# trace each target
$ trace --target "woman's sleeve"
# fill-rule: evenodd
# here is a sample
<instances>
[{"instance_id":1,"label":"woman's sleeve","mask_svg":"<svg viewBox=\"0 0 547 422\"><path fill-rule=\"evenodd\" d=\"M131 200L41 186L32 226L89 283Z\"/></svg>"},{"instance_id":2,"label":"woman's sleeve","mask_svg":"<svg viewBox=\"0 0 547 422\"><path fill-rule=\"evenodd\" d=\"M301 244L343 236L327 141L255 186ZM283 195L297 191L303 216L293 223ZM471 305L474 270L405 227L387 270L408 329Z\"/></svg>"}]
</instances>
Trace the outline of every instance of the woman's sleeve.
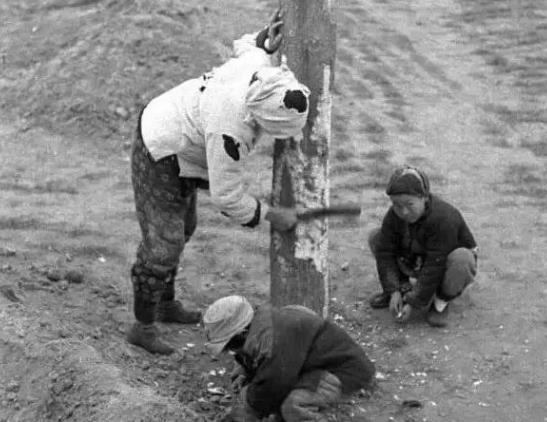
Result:
<instances>
[{"instance_id":1,"label":"woman's sleeve","mask_svg":"<svg viewBox=\"0 0 547 422\"><path fill-rule=\"evenodd\" d=\"M397 242L398 236L395 229L397 223L397 219L391 207L384 217L379 235L379 240L375 254L377 270L379 275L380 282L385 292L390 293L399 290L400 284L400 273L396 259Z\"/></svg>"},{"instance_id":2,"label":"woman's sleeve","mask_svg":"<svg viewBox=\"0 0 547 422\"><path fill-rule=\"evenodd\" d=\"M247 193L242 180L242 173L244 169L244 164L249 153L247 143L243 140L226 133L208 133L206 137L206 149L209 177L209 185L212 201L220 208L221 212L244 226L253 227L260 223L267 211L267 205Z\"/></svg>"}]
</instances>

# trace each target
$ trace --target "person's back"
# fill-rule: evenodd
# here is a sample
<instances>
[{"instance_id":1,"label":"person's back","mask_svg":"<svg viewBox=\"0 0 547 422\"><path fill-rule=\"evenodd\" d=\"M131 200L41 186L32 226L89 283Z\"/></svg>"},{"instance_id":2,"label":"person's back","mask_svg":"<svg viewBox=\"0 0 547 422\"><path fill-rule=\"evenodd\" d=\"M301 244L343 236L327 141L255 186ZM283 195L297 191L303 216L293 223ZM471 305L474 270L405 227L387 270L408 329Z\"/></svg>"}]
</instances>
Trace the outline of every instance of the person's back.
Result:
<instances>
[{"instance_id":1,"label":"person's back","mask_svg":"<svg viewBox=\"0 0 547 422\"><path fill-rule=\"evenodd\" d=\"M340 400L343 395L351 393L361 388L372 389L375 371L374 366L359 345L341 328L334 323L324 319L311 310L301 305L292 305L281 308L273 308L268 305L260 306L255 310L244 297L234 295L219 299L209 306L203 317L203 323L208 342L206 346L215 355L227 351L233 352L238 365L232 377L236 391L243 386L225 420L237 422L256 422L271 415L281 416L285 422L294 422L306 420L321 420L323 411Z\"/></svg>"},{"instance_id":2,"label":"person's back","mask_svg":"<svg viewBox=\"0 0 547 422\"><path fill-rule=\"evenodd\" d=\"M362 388L370 388L374 379L375 369L373 363L369 360L364 351L343 329L330 320L326 320L317 335L312 344L302 370L303 372L307 372L317 369L325 369L337 376L342 383L342 393L349 394Z\"/></svg>"},{"instance_id":3,"label":"person's back","mask_svg":"<svg viewBox=\"0 0 547 422\"><path fill-rule=\"evenodd\" d=\"M329 320L325 320L305 307L288 306L281 308L273 308L269 306L261 306L256 312L243 348L236 354L236 358L245 368L248 374L249 384L246 397L249 404L263 415L276 412L292 391L297 390L316 391L327 372L339 379L341 394L349 394L361 388L371 387L375 371L374 366L363 350L345 331Z\"/></svg>"},{"instance_id":4,"label":"person's back","mask_svg":"<svg viewBox=\"0 0 547 422\"><path fill-rule=\"evenodd\" d=\"M254 36L246 35L234 42L235 57L209 72L181 83L152 99L143 112L142 125L143 138L152 156L157 159L173 154L177 154L181 169L181 176L208 179L206 151L206 132L219 132L228 133L234 138L240 140L253 139L253 128L245 123L245 98L252 76L258 69L272 65L272 57L254 45Z\"/></svg>"}]
</instances>

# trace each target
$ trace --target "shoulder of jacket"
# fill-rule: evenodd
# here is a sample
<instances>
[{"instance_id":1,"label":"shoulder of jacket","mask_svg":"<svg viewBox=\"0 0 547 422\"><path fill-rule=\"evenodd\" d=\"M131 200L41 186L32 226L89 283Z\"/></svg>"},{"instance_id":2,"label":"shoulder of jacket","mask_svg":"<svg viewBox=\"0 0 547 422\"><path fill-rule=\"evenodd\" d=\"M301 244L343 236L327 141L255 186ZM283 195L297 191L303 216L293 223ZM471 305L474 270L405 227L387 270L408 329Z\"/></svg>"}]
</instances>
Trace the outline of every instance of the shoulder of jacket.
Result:
<instances>
[{"instance_id":1,"label":"shoulder of jacket","mask_svg":"<svg viewBox=\"0 0 547 422\"><path fill-rule=\"evenodd\" d=\"M254 137L254 132L252 127L246 122L247 112L244 103L244 96L239 94L236 89L231 91L226 87L221 87L219 92L211 92L206 96L204 95L201 105L201 114L205 132L211 133L226 134L239 140L240 141L251 142ZM211 86L211 90L215 88Z\"/></svg>"},{"instance_id":2,"label":"shoulder of jacket","mask_svg":"<svg viewBox=\"0 0 547 422\"><path fill-rule=\"evenodd\" d=\"M443 199L435 195L432 195L431 203L432 209L432 217L441 218L460 216L461 214L459 210L455 206Z\"/></svg>"},{"instance_id":3,"label":"shoulder of jacket","mask_svg":"<svg viewBox=\"0 0 547 422\"><path fill-rule=\"evenodd\" d=\"M244 352L250 356L252 356L255 362L259 362L272 356L274 337L272 314L272 308L268 306L264 306L258 308L255 312L244 347Z\"/></svg>"}]
</instances>

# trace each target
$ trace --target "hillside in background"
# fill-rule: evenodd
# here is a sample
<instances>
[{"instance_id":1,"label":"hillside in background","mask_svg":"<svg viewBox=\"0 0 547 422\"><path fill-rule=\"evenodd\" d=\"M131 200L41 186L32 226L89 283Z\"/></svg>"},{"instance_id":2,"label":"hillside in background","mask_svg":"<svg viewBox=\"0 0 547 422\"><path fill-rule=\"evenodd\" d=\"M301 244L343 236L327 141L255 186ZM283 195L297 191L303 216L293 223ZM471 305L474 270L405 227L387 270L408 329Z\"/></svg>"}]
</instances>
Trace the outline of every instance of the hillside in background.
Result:
<instances>
[{"instance_id":1,"label":"hillside in background","mask_svg":"<svg viewBox=\"0 0 547 422\"><path fill-rule=\"evenodd\" d=\"M347 0L336 2L338 26L330 163L330 202L359 202L364 209L360 220L330 219L329 224L330 317L349 331L376 363L378 389L349 398L330 413L329 422L545 421L545 393L547 385L545 326L547 222L547 3L534 0L413 0ZM230 358L212 359L204 350L200 328L165 324L158 329L179 351L171 357L156 357L126 343L123 334L133 319L129 271L139 239L129 172L129 151L139 109L153 96L226 60L233 39L262 27L277 1L168 0L2 0L0 8L0 422L71 421L216 421L232 400L229 386ZM451 305L450 326L442 331L429 327L417 311L407 325L396 325L385 310L371 311L367 301L379 289L373 257L367 247L368 232L379 225L390 203L383 190L390 172L402 162L419 166L429 174L433 190L460 208L479 244L479 273L475 284ZM240 293L259 304L269 300L269 226L248 230L233 224L215 209L206 193L199 193L199 227L184 252L176 285L178 297L204 307L224 294ZM271 144L261 144L247 166L250 192L268 199L271 186Z\"/></svg>"},{"instance_id":2,"label":"hillside in background","mask_svg":"<svg viewBox=\"0 0 547 422\"><path fill-rule=\"evenodd\" d=\"M1 110L8 115L26 120L29 126L39 125L63 133L91 135L102 138L130 135L132 119L141 107L154 96L190 77L198 76L213 65L218 65L231 54L231 41L246 31L253 31L262 26L267 19L265 3L234 4L241 14L227 12L220 1L150 1L32 0L21 2L7 0L0 7L3 23L1 30L0 49L2 56L2 87Z\"/></svg>"}]
</instances>

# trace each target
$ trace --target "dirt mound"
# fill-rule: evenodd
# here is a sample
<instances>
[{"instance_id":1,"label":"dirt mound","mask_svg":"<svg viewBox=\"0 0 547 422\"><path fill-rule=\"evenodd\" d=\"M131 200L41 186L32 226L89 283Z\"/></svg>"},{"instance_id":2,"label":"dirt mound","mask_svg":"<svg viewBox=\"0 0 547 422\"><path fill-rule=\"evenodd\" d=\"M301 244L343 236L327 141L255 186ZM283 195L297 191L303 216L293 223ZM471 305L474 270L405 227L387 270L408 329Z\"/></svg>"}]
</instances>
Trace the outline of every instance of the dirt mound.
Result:
<instances>
[{"instance_id":1,"label":"dirt mound","mask_svg":"<svg viewBox=\"0 0 547 422\"><path fill-rule=\"evenodd\" d=\"M2 347L5 352L4 359L10 362L9 371L13 378L4 387L6 399L2 402L4 409L12 408L15 412L8 421L39 421L43 420L56 421L68 420L87 421L126 421L149 420L153 417L168 421L199 420L196 413L182 405L178 400L161 396L145 385L130 385L123 377L118 367L104 361L104 357L93 348L83 342L69 339L50 340L43 344L4 341Z\"/></svg>"},{"instance_id":2,"label":"dirt mound","mask_svg":"<svg viewBox=\"0 0 547 422\"><path fill-rule=\"evenodd\" d=\"M3 18L8 23L0 29L0 54L2 58L3 73L0 82L3 92L0 105L2 112L18 118L25 118L28 126L40 125L63 133L86 134L104 138L114 135L128 136L133 129L133 119L142 106L155 95L191 77L197 76L213 65L218 64L229 54L233 37L245 30L255 30L260 19L256 10L250 5L240 10L249 18L234 24L234 16L224 13L223 7L214 1L183 1L163 0L154 2L125 0L121 1L98 0L94 1L33 0L22 3L10 0L0 6Z\"/></svg>"},{"instance_id":3,"label":"dirt mound","mask_svg":"<svg viewBox=\"0 0 547 422\"><path fill-rule=\"evenodd\" d=\"M547 222L545 213L547 172L545 149L546 4L532 0L457 0L400 2L395 0L348 0L340 3L331 159L331 202L362 202L362 219L329 221L331 318L349 330L377 365L379 389L370 397L357 394L342 405L336 415L338 421L541 421L545 414L545 325ZM133 320L129 273L139 238L130 183L127 145L140 107L154 95L223 61L233 37L260 27L277 2L199 0L29 0L0 2L0 90L0 152L0 422L56 420L79 421L213 420L228 407L230 358L212 359L205 352L199 327L158 324L163 337L179 351L172 357L154 356L125 342L123 333ZM478 281L450 307L450 329L436 331L427 326L418 312L406 326L394 324L387 312L370 310L367 299L379 290L373 259L365 244L369 230L378 226L389 204L382 189L394 165L404 162L420 166L429 174L434 192L443 195L462 210L480 245ZM252 231L233 226L200 193L198 230L186 247L176 285L178 297L203 307L222 295L237 292L258 303L268 300L269 235L267 226ZM248 166L253 193L266 199L271 187L271 145L264 144Z\"/></svg>"}]
</instances>

